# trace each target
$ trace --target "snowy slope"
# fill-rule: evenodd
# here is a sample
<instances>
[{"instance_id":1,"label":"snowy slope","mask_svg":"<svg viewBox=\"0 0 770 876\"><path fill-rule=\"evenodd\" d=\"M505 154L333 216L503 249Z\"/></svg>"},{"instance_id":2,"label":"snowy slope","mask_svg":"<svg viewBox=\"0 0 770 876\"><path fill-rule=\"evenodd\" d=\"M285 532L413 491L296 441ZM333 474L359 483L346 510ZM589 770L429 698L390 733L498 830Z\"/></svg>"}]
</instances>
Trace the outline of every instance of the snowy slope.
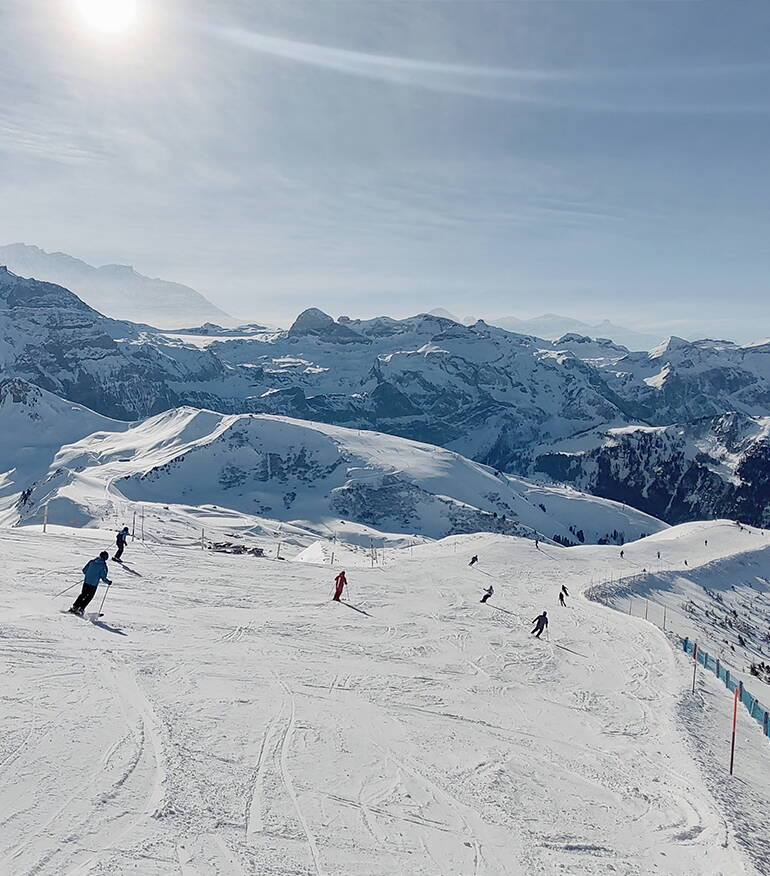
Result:
<instances>
[{"instance_id":1,"label":"snowy slope","mask_svg":"<svg viewBox=\"0 0 770 876\"><path fill-rule=\"evenodd\" d=\"M79 405L68 402L27 382L15 379L7 379L0 382L0 522L14 521L25 508L20 495L49 474L54 458L64 444L76 441L99 430L119 431L126 428L127 424L104 417Z\"/></svg>"},{"instance_id":2,"label":"snowy slope","mask_svg":"<svg viewBox=\"0 0 770 876\"><path fill-rule=\"evenodd\" d=\"M648 612L649 619L662 626L665 605L667 626L698 642L701 648L718 657L770 707L770 685L750 678L748 669L752 663L770 662L770 535L767 530L741 526L730 521L715 521L707 524L699 523L685 524L648 537L624 549L624 574L620 582L606 581L597 586L594 596L624 610L641 611L644 600L650 600L653 606ZM721 546L729 541L745 548L741 553L722 556Z\"/></svg>"},{"instance_id":3,"label":"snowy slope","mask_svg":"<svg viewBox=\"0 0 770 876\"><path fill-rule=\"evenodd\" d=\"M0 873L347 874L365 876L710 876L768 873L766 812L770 751L756 724L740 713L737 777L727 782L722 754L728 730L722 692L703 675L695 698L689 692L691 665L653 625L583 599L600 567L619 563L617 547L535 548L533 543L498 535L467 535L401 552L386 568L352 570L347 605L329 602L332 569L131 543L126 557L132 571L115 567L104 618L93 622L59 614L72 594L49 598L78 579L79 566L108 540L92 529L44 535L28 530L0 530L0 593L5 607L0 643L8 670L0 675L0 697L12 705L0 736ZM710 536L708 549L692 561L704 533L672 530L655 537L686 550L693 563L743 553L753 538L735 528ZM529 638L529 620L546 608L551 616L549 641ZM565 583L572 594L566 609L556 603L556 592ZM492 582L497 590L489 605L479 605L481 590ZM689 733L695 717L707 739ZM481 562L468 568L467 557L478 552Z\"/></svg>"},{"instance_id":4,"label":"snowy slope","mask_svg":"<svg viewBox=\"0 0 770 876\"><path fill-rule=\"evenodd\" d=\"M112 512L112 503L144 503L218 506L238 513L280 520L327 536L336 533L349 537L378 533L417 534L435 538L454 532L489 531L591 542L621 530L628 539L663 529L666 524L632 509L565 489L542 487L500 473L444 449L388 435L262 415L227 415L181 407L112 433L102 431L63 447L52 463L50 474L35 488L20 521L40 522L43 502L48 503L49 519L54 523L93 522Z\"/></svg>"}]
</instances>

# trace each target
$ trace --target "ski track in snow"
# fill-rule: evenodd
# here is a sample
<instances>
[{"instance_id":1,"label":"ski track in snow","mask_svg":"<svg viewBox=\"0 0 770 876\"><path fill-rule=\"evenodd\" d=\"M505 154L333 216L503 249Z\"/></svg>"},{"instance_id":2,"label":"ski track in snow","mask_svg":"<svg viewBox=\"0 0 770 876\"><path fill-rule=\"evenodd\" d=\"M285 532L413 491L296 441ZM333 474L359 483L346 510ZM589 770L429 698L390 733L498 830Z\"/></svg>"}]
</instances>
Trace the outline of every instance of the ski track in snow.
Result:
<instances>
[{"instance_id":1,"label":"ski track in snow","mask_svg":"<svg viewBox=\"0 0 770 876\"><path fill-rule=\"evenodd\" d=\"M618 555L616 548L535 551L531 543L497 536L463 536L396 554L386 570L355 569L350 604L370 612L368 617L327 599L334 569L158 546L126 556L142 577L116 574L101 626L58 613L73 597L49 598L68 582L56 569L78 570L99 545L93 532L66 535L0 530L7 612L0 628L0 705L7 718L0 740L0 873L21 876L143 874L197 876L268 874L463 876L605 876L674 876L762 874L770 839L761 818L732 816L737 784L725 789L713 749L722 727L695 738L683 728L682 716L696 711L707 728L702 700L689 700L690 667L654 627L581 597L598 571ZM739 534L722 524L705 524L714 556L745 550ZM550 615L549 639L533 639L529 621L545 607ZM770 753L759 738L752 769L770 777ZM643 563L653 543L625 546L628 557ZM692 559L694 540L669 539ZM565 581L572 593L565 609L555 596ZM20 589L32 554L39 572ZM723 693L704 684L703 693L722 706ZM490 579L496 592L489 604L478 603ZM482 568L467 569L469 554L479 552Z\"/></svg>"}]
</instances>

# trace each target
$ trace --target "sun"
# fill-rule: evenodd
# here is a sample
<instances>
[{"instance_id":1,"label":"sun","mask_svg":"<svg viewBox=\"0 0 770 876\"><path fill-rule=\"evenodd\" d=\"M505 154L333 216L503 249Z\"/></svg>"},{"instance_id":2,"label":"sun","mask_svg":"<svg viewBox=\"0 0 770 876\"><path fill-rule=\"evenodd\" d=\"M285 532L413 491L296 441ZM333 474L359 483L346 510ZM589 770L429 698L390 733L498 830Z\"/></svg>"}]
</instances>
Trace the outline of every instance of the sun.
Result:
<instances>
[{"instance_id":1,"label":"sun","mask_svg":"<svg viewBox=\"0 0 770 876\"><path fill-rule=\"evenodd\" d=\"M128 31L132 26L135 20L137 12L137 0L76 0L76 4L81 17L89 28L104 34L112 34L117 35Z\"/></svg>"}]
</instances>

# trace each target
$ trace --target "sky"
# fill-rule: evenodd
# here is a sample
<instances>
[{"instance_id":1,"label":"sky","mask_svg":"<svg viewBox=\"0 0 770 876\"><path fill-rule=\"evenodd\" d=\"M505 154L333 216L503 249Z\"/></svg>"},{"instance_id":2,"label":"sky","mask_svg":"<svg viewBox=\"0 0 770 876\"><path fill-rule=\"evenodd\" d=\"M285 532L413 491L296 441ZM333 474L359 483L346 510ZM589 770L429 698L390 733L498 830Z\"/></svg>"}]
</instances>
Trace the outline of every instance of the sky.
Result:
<instances>
[{"instance_id":1,"label":"sky","mask_svg":"<svg viewBox=\"0 0 770 876\"><path fill-rule=\"evenodd\" d=\"M406 315L441 306L463 316L533 316L547 311L679 334L751 340L770 334L770 2L498 0L100 0L109 4L137 4L127 25L107 33L94 25L94 0L5 0L0 7L0 243L22 241L98 263L123 262L146 274L189 284L238 317L283 324L306 306L317 306L336 316Z\"/></svg>"}]
</instances>

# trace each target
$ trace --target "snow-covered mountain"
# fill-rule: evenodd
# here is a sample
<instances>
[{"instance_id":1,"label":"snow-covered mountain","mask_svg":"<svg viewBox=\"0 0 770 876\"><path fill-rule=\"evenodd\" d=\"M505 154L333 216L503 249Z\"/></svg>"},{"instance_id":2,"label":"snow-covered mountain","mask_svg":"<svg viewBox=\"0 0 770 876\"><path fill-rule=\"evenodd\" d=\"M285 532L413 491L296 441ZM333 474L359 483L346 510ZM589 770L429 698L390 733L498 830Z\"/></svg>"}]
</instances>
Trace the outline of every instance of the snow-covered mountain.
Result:
<instances>
[{"instance_id":1,"label":"snow-covered mountain","mask_svg":"<svg viewBox=\"0 0 770 876\"><path fill-rule=\"evenodd\" d=\"M181 407L133 425L99 422L99 431L63 446L52 459L47 446L41 456L49 461L48 471L23 487L29 491L24 501L15 503L16 522L40 522L42 505L47 504L51 523L97 522L104 518L105 496L118 503L222 507L247 515L283 521L316 534L360 532L413 534L438 538L450 533L484 531L531 536L568 543L631 540L666 527L661 521L628 507L554 486L540 486L501 474L450 451L388 435L262 415L227 415ZM10 464L0 458L0 470ZM49 419L58 419L53 407Z\"/></svg>"},{"instance_id":2,"label":"snow-covered mountain","mask_svg":"<svg viewBox=\"0 0 770 876\"><path fill-rule=\"evenodd\" d=\"M648 353L633 353L600 369L610 386L629 403L640 420L659 425L716 416L727 411L734 411L753 416L764 416L770 413L770 343L741 345L721 340L701 340L690 342L674 336Z\"/></svg>"},{"instance_id":3,"label":"snow-covered mountain","mask_svg":"<svg viewBox=\"0 0 770 876\"><path fill-rule=\"evenodd\" d=\"M557 444L536 455L535 470L594 494L611 498L654 513L672 523L723 516L759 526L770 527L770 417L751 417L737 412L670 426L638 426L612 429Z\"/></svg>"},{"instance_id":4,"label":"snow-covered mountain","mask_svg":"<svg viewBox=\"0 0 770 876\"><path fill-rule=\"evenodd\" d=\"M20 243L0 246L0 263L18 275L59 284L71 290L95 309L119 319L125 319L166 328L177 327L184 324L212 321L232 323L233 319L194 289L182 284L144 276L127 265L110 264L96 267L62 252L47 252L37 247Z\"/></svg>"},{"instance_id":5,"label":"snow-covered mountain","mask_svg":"<svg viewBox=\"0 0 770 876\"><path fill-rule=\"evenodd\" d=\"M65 288L50 283L21 278L0 267L0 372L8 376L19 377L107 416L129 420L167 409L197 396L203 404L212 385L220 391L227 382L238 383L227 366L210 352L165 339L149 327L104 317ZM243 381L243 395L249 385Z\"/></svg>"},{"instance_id":6,"label":"snow-covered mountain","mask_svg":"<svg viewBox=\"0 0 770 876\"><path fill-rule=\"evenodd\" d=\"M767 441L759 425L756 440L728 439L730 415L760 420L770 412L770 345L741 346L722 341L672 339L649 353L630 352L617 344L570 333L553 342L492 327L481 321L468 326L428 314L402 319L334 319L313 307L301 314L287 332L252 326L226 333L217 327L170 332L104 317L65 289L0 271L0 367L7 376L22 378L110 417L134 421L184 404L229 414L265 413L382 432L442 446L506 472L527 476L537 471L595 493L628 502L670 522L697 516L740 516L747 522L763 521L770 498L763 470ZM728 440L714 458L731 456L731 465L713 464L681 446L680 431L693 434L684 443L715 445ZM651 426L671 427L668 438L653 446ZM704 418L715 421L727 415L728 419L711 427L702 425ZM633 480L627 477L626 455L632 464Z\"/></svg>"},{"instance_id":7,"label":"snow-covered mountain","mask_svg":"<svg viewBox=\"0 0 770 876\"><path fill-rule=\"evenodd\" d=\"M33 485L48 476L55 457L62 445L75 441L100 430L115 432L125 428L127 424L106 418L80 405L65 401L48 392L19 379L0 379L0 521L15 520L31 506L29 502Z\"/></svg>"}]
</instances>

